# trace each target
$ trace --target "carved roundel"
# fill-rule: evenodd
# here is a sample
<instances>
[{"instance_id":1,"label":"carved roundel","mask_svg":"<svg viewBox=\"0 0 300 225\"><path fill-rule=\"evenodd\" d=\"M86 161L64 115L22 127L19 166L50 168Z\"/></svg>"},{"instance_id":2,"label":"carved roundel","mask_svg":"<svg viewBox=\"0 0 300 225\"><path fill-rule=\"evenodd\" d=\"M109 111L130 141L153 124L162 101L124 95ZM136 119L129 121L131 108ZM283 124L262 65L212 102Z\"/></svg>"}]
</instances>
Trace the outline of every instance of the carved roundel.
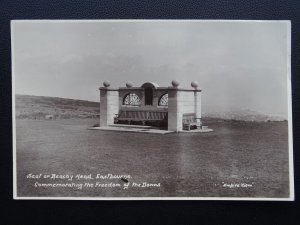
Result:
<instances>
[{"instance_id":1,"label":"carved roundel","mask_svg":"<svg viewBox=\"0 0 300 225\"><path fill-rule=\"evenodd\" d=\"M168 94L165 94L161 96L159 100L159 104L157 105L162 106L168 106Z\"/></svg>"},{"instance_id":2,"label":"carved roundel","mask_svg":"<svg viewBox=\"0 0 300 225\"><path fill-rule=\"evenodd\" d=\"M139 106L141 103L140 98L134 93L130 93L128 94L124 97L123 104L123 105L134 106Z\"/></svg>"}]
</instances>

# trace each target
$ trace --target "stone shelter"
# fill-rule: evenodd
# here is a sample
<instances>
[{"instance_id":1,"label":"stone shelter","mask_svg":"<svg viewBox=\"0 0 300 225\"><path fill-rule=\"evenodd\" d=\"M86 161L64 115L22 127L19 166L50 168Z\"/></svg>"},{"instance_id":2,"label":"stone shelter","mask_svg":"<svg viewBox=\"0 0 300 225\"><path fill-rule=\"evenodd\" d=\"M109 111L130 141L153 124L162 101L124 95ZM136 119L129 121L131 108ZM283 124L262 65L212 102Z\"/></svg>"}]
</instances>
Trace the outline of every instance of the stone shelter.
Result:
<instances>
[{"instance_id":1,"label":"stone shelter","mask_svg":"<svg viewBox=\"0 0 300 225\"><path fill-rule=\"evenodd\" d=\"M103 81L103 87L100 87L100 127L106 127L113 124L142 125L146 125L177 132L183 130L202 129L201 110L201 92L196 81L191 82L191 88L181 88L178 81L172 80L172 86L166 87L161 87L157 84L152 82L147 82L137 87L130 82L126 82L126 87L112 88L109 81Z\"/></svg>"}]
</instances>

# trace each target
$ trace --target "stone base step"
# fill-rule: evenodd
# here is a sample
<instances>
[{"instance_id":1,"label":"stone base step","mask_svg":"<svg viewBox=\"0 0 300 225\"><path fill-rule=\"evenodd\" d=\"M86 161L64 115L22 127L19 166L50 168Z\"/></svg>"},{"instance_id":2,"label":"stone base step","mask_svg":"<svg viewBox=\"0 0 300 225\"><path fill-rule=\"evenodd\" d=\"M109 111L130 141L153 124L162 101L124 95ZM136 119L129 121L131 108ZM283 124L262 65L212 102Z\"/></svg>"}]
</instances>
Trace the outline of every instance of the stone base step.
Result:
<instances>
[{"instance_id":1,"label":"stone base step","mask_svg":"<svg viewBox=\"0 0 300 225\"><path fill-rule=\"evenodd\" d=\"M109 127L113 127L128 128L133 128L148 129L155 129L155 127L151 126L135 125L119 124L113 124L109 125Z\"/></svg>"},{"instance_id":2,"label":"stone base step","mask_svg":"<svg viewBox=\"0 0 300 225\"><path fill-rule=\"evenodd\" d=\"M145 133L160 134L164 134L173 133L173 131L164 130L154 129L137 128L129 127L120 127L112 126L109 126L105 127L91 127L87 129L92 130L97 130L110 131L127 132Z\"/></svg>"}]
</instances>

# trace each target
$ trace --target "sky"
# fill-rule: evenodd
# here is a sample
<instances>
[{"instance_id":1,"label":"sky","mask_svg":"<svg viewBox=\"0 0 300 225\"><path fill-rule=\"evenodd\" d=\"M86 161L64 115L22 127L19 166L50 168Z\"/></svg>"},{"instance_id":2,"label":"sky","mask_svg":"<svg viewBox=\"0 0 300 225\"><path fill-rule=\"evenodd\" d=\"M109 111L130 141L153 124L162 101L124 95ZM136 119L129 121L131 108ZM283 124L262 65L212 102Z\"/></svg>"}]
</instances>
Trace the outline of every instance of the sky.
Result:
<instances>
[{"instance_id":1,"label":"sky","mask_svg":"<svg viewBox=\"0 0 300 225\"><path fill-rule=\"evenodd\" d=\"M287 41L288 24L284 22L233 22L199 21L195 22L169 21L77 21L73 22L67 21L56 22L52 21L29 21L25 22L14 22L13 27L13 54L15 85L15 93L20 94L27 94L41 96L50 96L95 101L99 101L99 88L105 80L109 80L112 87L124 86L128 80L137 87L148 81L157 83L161 86L171 86L171 81L176 80L180 83L180 87L190 87L191 81L197 80L202 91L202 107L204 112L225 111L232 111L240 109L247 109L270 115L278 115L287 117L287 81L288 71L287 62L288 58Z\"/></svg>"}]
</instances>

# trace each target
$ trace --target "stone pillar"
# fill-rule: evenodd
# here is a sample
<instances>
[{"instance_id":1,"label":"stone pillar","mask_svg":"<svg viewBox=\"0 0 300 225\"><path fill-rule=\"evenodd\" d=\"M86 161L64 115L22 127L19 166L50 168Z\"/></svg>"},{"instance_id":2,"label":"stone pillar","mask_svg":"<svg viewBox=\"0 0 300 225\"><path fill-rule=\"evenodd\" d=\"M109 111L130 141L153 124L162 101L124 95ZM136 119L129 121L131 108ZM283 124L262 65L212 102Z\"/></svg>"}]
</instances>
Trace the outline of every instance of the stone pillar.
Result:
<instances>
[{"instance_id":1,"label":"stone pillar","mask_svg":"<svg viewBox=\"0 0 300 225\"><path fill-rule=\"evenodd\" d=\"M172 83L173 87L169 87L168 94L168 130L177 132L182 130L182 114L180 108L179 102L180 96L180 91L178 91L178 89L179 83L176 81L172 81Z\"/></svg>"},{"instance_id":2,"label":"stone pillar","mask_svg":"<svg viewBox=\"0 0 300 225\"><path fill-rule=\"evenodd\" d=\"M194 113L196 114L196 118L202 118L201 107L201 90L198 89L198 85L199 86L197 81L193 81L192 80L191 85L195 90L194 91Z\"/></svg>"},{"instance_id":3,"label":"stone pillar","mask_svg":"<svg viewBox=\"0 0 300 225\"><path fill-rule=\"evenodd\" d=\"M201 93L200 91L196 91L195 89L194 96L195 106L195 110L196 118L202 118L201 105Z\"/></svg>"},{"instance_id":4,"label":"stone pillar","mask_svg":"<svg viewBox=\"0 0 300 225\"><path fill-rule=\"evenodd\" d=\"M114 123L114 119L115 115L119 113L119 91L120 90L116 89L109 88L109 82L104 82L104 87L100 87L100 127L104 127Z\"/></svg>"}]
</instances>

